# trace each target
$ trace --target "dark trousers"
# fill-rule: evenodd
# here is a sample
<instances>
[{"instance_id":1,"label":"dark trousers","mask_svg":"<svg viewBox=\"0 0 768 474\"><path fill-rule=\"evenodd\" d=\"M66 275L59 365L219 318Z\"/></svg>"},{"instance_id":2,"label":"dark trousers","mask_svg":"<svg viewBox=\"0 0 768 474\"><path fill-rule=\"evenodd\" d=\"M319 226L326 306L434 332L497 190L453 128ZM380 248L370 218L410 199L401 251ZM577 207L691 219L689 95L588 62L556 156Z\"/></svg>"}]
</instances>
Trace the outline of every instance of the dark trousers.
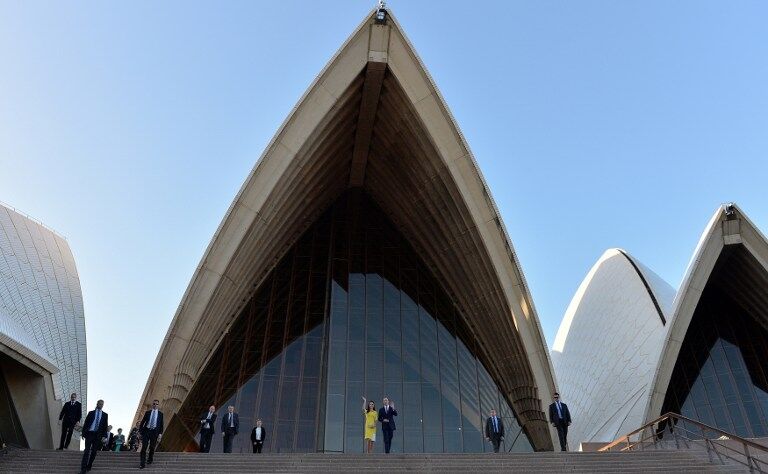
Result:
<instances>
[{"instance_id":1,"label":"dark trousers","mask_svg":"<svg viewBox=\"0 0 768 474\"><path fill-rule=\"evenodd\" d=\"M65 420L62 424L62 431L61 433L59 449L68 449L72 436L75 424L74 423L70 423Z\"/></svg>"},{"instance_id":2,"label":"dark trousers","mask_svg":"<svg viewBox=\"0 0 768 474\"><path fill-rule=\"evenodd\" d=\"M223 440L223 453L232 453L232 447L235 434L234 428L227 428L224 433Z\"/></svg>"},{"instance_id":3,"label":"dark trousers","mask_svg":"<svg viewBox=\"0 0 768 474\"><path fill-rule=\"evenodd\" d=\"M97 453L101 447L101 439L98 437L96 432L90 431L84 432L85 442L85 448L83 454L81 465L81 474L91 469Z\"/></svg>"},{"instance_id":4,"label":"dark trousers","mask_svg":"<svg viewBox=\"0 0 768 474\"><path fill-rule=\"evenodd\" d=\"M158 435L157 429L146 429L142 431L142 447L140 453L140 467L146 466L147 461L150 465L153 461L153 456L155 451ZM149 450L148 459L147 456L147 450Z\"/></svg>"},{"instance_id":5,"label":"dark trousers","mask_svg":"<svg viewBox=\"0 0 768 474\"><path fill-rule=\"evenodd\" d=\"M501 436L497 434L493 433L490 439L492 443L494 452L498 453L500 449Z\"/></svg>"},{"instance_id":6,"label":"dark trousers","mask_svg":"<svg viewBox=\"0 0 768 474\"><path fill-rule=\"evenodd\" d=\"M253 444L253 453L261 453L262 451L263 445L263 441L255 441Z\"/></svg>"},{"instance_id":7,"label":"dark trousers","mask_svg":"<svg viewBox=\"0 0 768 474\"><path fill-rule=\"evenodd\" d=\"M382 429L383 435L384 437L385 453L390 453L391 448L391 444L394 432L394 430L388 429Z\"/></svg>"},{"instance_id":8,"label":"dark trousers","mask_svg":"<svg viewBox=\"0 0 768 474\"><path fill-rule=\"evenodd\" d=\"M201 430L200 448L200 452L204 453L208 453L210 449L211 442L213 431L211 430Z\"/></svg>"},{"instance_id":9,"label":"dark trousers","mask_svg":"<svg viewBox=\"0 0 768 474\"><path fill-rule=\"evenodd\" d=\"M561 451L567 451L567 442L568 424L564 421L560 420L555 423L561 448Z\"/></svg>"}]
</instances>

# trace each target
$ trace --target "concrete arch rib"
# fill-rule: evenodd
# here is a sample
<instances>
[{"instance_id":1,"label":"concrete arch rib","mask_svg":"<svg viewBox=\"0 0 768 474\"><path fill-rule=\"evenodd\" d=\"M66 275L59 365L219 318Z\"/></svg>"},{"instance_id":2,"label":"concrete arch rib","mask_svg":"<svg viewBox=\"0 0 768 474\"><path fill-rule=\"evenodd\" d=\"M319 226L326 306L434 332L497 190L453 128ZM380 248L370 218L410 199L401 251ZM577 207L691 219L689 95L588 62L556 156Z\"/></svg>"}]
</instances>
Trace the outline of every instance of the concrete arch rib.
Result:
<instances>
[{"instance_id":1,"label":"concrete arch rib","mask_svg":"<svg viewBox=\"0 0 768 474\"><path fill-rule=\"evenodd\" d=\"M137 417L153 398L170 398L169 388L176 384L174 395L189 390L243 304L303 230L348 187L360 188L372 197L411 242L466 316L491 374L515 408L537 449L551 449L553 436L544 417L541 399L555 389L551 364L531 296L499 213L468 147L439 92L391 13L386 25L377 25L370 14L360 25L309 88L279 130L239 192L208 247L179 306L154 365L137 412ZM180 369L191 375L192 380L174 378Z\"/></svg>"},{"instance_id":2,"label":"concrete arch rib","mask_svg":"<svg viewBox=\"0 0 768 474\"><path fill-rule=\"evenodd\" d=\"M707 285L717 277L722 268L722 258L735 251L743 256L734 265L750 266L750 271L762 280L762 292L768 283L768 241L737 205L730 204L719 207L710 220L698 243L687 269L673 306L673 316L660 352L658 365L655 373L645 411L645 419L650 420L660 415L675 366L684 340L700 300ZM768 300L757 296L757 286L738 293L735 288L731 288L732 292L746 304L756 308L764 315L764 319L768 318ZM759 321L768 328L768 320Z\"/></svg>"}]
</instances>

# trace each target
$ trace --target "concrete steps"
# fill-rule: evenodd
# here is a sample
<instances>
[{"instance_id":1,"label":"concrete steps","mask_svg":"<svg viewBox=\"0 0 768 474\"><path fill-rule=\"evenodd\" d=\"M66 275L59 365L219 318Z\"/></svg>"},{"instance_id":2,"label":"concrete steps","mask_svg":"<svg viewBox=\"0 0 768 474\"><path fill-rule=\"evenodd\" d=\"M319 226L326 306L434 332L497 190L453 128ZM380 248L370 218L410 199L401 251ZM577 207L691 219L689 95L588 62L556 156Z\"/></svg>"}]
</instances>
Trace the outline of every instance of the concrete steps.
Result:
<instances>
[{"instance_id":1,"label":"concrete steps","mask_svg":"<svg viewBox=\"0 0 768 474\"><path fill-rule=\"evenodd\" d=\"M717 465L709 463L704 451L692 449L688 450L664 450L622 453L578 453L474 454L368 454L240 454L156 453L154 463L141 472L198 474L209 473L294 473L425 472L442 473L457 472L480 472L486 473L507 472L565 473L635 473L662 472L704 473L725 472L748 472L733 465ZM0 473L78 473L82 454L74 451L34 450L12 449L0 456ZM99 452L92 473L116 473L139 472L139 453L123 453Z\"/></svg>"}]
</instances>

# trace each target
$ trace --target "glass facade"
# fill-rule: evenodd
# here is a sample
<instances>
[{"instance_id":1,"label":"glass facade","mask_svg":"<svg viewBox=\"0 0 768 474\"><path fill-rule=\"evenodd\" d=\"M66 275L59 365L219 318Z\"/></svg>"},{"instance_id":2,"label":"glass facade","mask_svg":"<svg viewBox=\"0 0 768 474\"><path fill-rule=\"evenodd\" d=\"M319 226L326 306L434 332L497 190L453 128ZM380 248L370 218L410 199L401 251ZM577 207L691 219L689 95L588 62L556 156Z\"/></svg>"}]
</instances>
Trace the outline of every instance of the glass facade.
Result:
<instances>
[{"instance_id":1,"label":"glass facade","mask_svg":"<svg viewBox=\"0 0 768 474\"><path fill-rule=\"evenodd\" d=\"M730 298L726 292L708 286L700 300L685 338L673 373L662 413L672 411L743 437L765 437L768 433L768 331L755 321L755 317Z\"/></svg>"},{"instance_id":2,"label":"glass facade","mask_svg":"<svg viewBox=\"0 0 768 474\"><path fill-rule=\"evenodd\" d=\"M529 451L533 450L512 409L477 356L477 349L455 306L409 244L378 208L363 192L348 191L308 230L276 266L228 331L178 413L189 436L199 433L198 417L211 403L216 404L220 418L232 404L240 416L241 431L234 444L234 452L250 452L249 432L260 417L267 431L264 452L364 452L362 395L380 405L384 395L392 400L399 413L392 452L481 452L491 450L482 433L484 419L493 407L505 418L507 433L505 450ZM222 452L222 440L219 434L213 440L211 452ZM375 450L383 452L381 428Z\"/></svg>"}]
</instances>

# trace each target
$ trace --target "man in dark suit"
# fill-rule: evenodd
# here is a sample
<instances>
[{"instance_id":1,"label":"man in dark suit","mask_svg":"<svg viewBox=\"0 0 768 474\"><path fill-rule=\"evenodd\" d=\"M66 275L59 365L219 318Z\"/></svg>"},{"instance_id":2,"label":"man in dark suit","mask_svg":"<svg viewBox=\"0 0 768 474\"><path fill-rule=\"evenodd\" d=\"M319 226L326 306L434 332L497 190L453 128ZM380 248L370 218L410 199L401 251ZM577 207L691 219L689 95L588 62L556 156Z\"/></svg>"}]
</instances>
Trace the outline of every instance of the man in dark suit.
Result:
<instances>
[{"instance_id":1,"label":"man in dark suit","mask_svg":"<svg viewBox=\"0 0 768 474\"><path fill-rule=\"evenodd\" d=\"M239 419L238 414L234 412L234 406L228 406L228 413L223 416L221 423L221 428L223 439L224 448L224 453L232 453L232 446L234 438L239 432Z\"/></svg>"},{"instance_id":2,"label":"man in dark suit","mask_svg":"<svg viewBox=\"0 0 768 474\"><path fill-rule=\"evenodd\" d=\"M567 405L560 401L558 393L554 393L553 397L554 401L549 407L549 419L553 426L557 429L560 445L562 451L567 451L567 439L568 427L571 423L571 416Z\"/></svg>"},{"instance_id":3,"label":"man in dark suit","mask_svg":"<svg viewBox=\"0 0 768 474\"><path fill-rule=\"evenodd\" d=\"M266 436L266 429L263 427L261 419L257 419L256 424L251 433L251 438L253 449L253 453L261 453Z\"/></svg>"},{"instance_id":4,"label":"man in dark suit","mask_svg":"<svg viewBox=\"0 0 768 474\"><path fill-rule=\"evenodd\" d=\"M64 404L60 413L59 418L62 428L60 443L58 450L68 449L70 443L74 428L82 418L82 408L81 404L77 399L77 393L71 393L70 401Z\"/></svg>"},{"instance_id":5,"label":"man in dark suit","mask_svg":"<svg viewBox=\"0 0 768 474\"><path fill-rule=\"evenodd\" d=\"M91 470L97 453L101 446L101 441L107 432L108 420L108 414L102 411L104 400L98 400L96 408L88 413L85 420L82 431L82 436L85 440L85 447L82 458L80 474L84 474Z\"/></svg>"},{"instance_id":6,"label":"man in dark suit","mask_svg":"<svg viewBox=\"0 0 768 474\"><path fill-rule=\"evenodd\" d=\"M201 427L200 436L200 452L205 453L209 453L212 436L215 431L215 422L217 415L215 412L215 406L211 405L209 410L203 413L200 418Z\"/></svg>"},{"instance_id":7,"label":"man in dark suit","mask_svg":"<svg viewBox=\"0 0 768 474\"><path fill-rule=\"evenodd\" d=\"M152 408L145 412L144 416L139 426L139 430L142 440L142 447L140 453L140 469L144 469L146 464L152 464L156 445L160 441L162 437L164 426L163 414L159 409L160 400L153 400ZM147 459L147 450L149 450L149 454Z\"/></svg>"},{"instance_id":8,"label":"man in dark suit","mask_svg":"<svg viewBox=\"0 0 768 474\"><path fill-rule=\"evenodd\" d=\"M108 425L107 430L102 439L101 451L111 451L112 447L112 443L115 435L111 432L112 428L112 425Z\"/></svg>"},{"instance_id":9,"label":"man in dark suit","mask_svg":"<svg viewBox=\"0 0 768 474\"><path fill-rule=\"evenodd\" d=\"M383 397L383 406L379 409L378 416L378 421L381 423L382 431L384 437L385 449L385 453L390 453L391 447L391 443L396 426L395 421L393 417L397 416L398 414L394 406L387 397Z\"/></svg>"},{"instance_id":10,"label":"man in dark suit","mask_svg":"<svg viewBox=\"0 0 768 474\"><path fill-rule=\"evenodd\" d=\"M499 452L501 442L504 438L505 434L505 430L503 422L501 418L497 416L496 410L492 409L489 413L490 416L487 419L485 429L485 433L486 439L492 442L493 448L495 453Z\"/></svg>"}]
</instances>

